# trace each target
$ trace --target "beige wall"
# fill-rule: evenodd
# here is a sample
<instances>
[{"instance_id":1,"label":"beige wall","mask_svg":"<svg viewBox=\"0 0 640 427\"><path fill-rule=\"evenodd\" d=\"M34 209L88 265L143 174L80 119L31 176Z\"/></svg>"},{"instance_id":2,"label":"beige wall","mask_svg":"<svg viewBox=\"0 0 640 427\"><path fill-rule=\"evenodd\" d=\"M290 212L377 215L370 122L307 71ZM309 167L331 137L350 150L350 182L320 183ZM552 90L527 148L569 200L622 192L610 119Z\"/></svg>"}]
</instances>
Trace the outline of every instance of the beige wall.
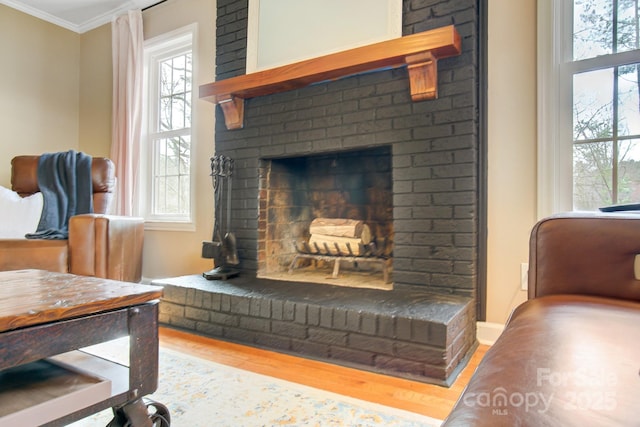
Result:
<instances>
[{"instance_id":1,"label":"beige wall","mask_svg":"<svg viewBox=\"0 0 640 427\"><path fill-rule=\"evenodd\" d=\"M0 145L0 185L10 187L10 159L21 154L37 154L48 151L63 151L79 148L79 89L80 35L17 11L0 4L0 56L2 64L0 68L0 127L2 134Z\"/></svg>"},{"instance_id":2,"label":"beige wall","mask_svg":"<svg viewBox=\"0 0 640 427\"><path fill-rule=\"evenodd\" d=\"M213 191L210 178L210 159L214 151L214 105L208 102L196 100L193 107L195 133L192 142L194 146L193 156L196 178L195 188L196 200L195 212L196 228L194 232L160 231L146 230L145 235L145 245L143 265L143 275L146 279L191 274L199 274L212 268L212 261L200 258L202 241L211 239L213 220ZM215 27L216 5L214 0L170 0L143 12L144 34L145 40L194 23L198 24L196 46L197 52L194 87L212 81L215 77Z\"/></svg>"},{"instance_id":3,"label":"beige wall","mask_svg":"<svg viewBox=\"0 0 640 427\"><path fill-rule=\"evenodd\" d=\"M4 132L0 149L0 185L9 185L9 160L17 154L78 148L93 155L108 155L110 143L111 109L111 79L110 26L105 26L81 35L60 28L0 5L0 57L12 67L0 66L0 125ZM504 323L512 309L527 297L520 288L520 264L527 261L529 232L536 218L536 0L489 0L488 163L488 286L487 322ZM197 182L196 230L192 232L146 231L143 276L152 278L199 273L211 267L211 262L200 258L201 241L209 239L212 225L212 206L208 159L213 153L213 105L203 101L195 101L196 146L195 151ZM144 12L145 38L150 38L194 22L198 22L198 73L196 86L210 81L214 75L215 51L215 0L170 0Z\"/></svg>"},{"instance_id":4,"label":"beige wall","mask_svg":"<svg viewBox=\"0 0 640 427\"><path fill-rule=\"evenodd\" d=\"M80 42L80 77L79 86L80 90L79 115L79 149L94 156L110 157L112 101L112 71L111 48L111 24L107 24L82 34Z\"/></svg>"},{"instance_id":5,"label":"beige wall","mask_svg":"<svg viewBox=\"0 0 640 427\"><path fill-rule=\"evenodd\" d=\"M487 286L487 322L504 323L514 307L526 299L526 292L520 289L520 264L528 261L528 243L529 233L536 220L536 65L536 0L489 0L488 57L488 245Z\"/></svg>"}]
</instances>

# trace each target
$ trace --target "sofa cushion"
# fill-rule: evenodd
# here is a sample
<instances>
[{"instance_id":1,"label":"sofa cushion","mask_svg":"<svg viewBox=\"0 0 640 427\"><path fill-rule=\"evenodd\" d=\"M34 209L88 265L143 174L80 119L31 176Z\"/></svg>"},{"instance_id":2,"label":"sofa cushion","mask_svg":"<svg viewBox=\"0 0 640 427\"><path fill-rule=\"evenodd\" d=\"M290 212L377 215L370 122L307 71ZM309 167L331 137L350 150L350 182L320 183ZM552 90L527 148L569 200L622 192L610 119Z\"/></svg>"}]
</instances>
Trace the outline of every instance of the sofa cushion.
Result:
<instances>
[{"instance_id":1,"label":"sofa cushion","mask_svg":"<svg viewBox=\"0 0 640 427\"><path fill-rule=\"evenodd\" d=\"M640 303L609 298L575 295L552 295L529 300L515 310L503 333L483 358L467 387L443 426L514 426L519 425L546 426L629 425L636 424L638 419L638 398L640 391Z\"/></svg>"},{"instance_id":2,"label":"sofa cushion","mask_svg":"<svg viewBox=\"0 0 640 427\"><path fill-rule=\"evenodd\" d=\"M22 198L18 193L4 187L0 186L0 238L24 238L26 233L32 233L36 231L43 209L43 197L41 193L36 193L27 197Z\"/></svg>"}]
</instances>

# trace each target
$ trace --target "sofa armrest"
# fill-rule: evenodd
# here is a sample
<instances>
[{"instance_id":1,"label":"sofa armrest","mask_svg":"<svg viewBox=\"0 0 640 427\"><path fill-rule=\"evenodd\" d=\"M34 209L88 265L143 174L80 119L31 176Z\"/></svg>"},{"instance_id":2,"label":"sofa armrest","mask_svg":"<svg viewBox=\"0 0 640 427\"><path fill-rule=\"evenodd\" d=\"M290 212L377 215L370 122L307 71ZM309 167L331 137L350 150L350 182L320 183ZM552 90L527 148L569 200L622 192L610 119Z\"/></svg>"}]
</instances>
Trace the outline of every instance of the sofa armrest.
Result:
<instances>
[{"instance_id":1,"label":"sofa armrest","mask_svg":"<svg viewBox=\"0 0 640 427\"><path fill-rule=\"evenodd\" d=\"M529 276L528 281L529 299L553 294L578 294L600 296L640 301L640 231L640 215L628 213L578 213L575 212L548 217L538 222L532 230L530 241Z\"/></svg>"},{"instance_id":2,"label":"sofa armrest","mask_svg":"<svg viewBox=\"0 0 640 427\"><path fill-rule=\"evenodd\" d=\"M71 217L69 223L69 272L74 274L98 277L131 282L140 282L142 275L142 256L144 224L143 218L95 214L84 214Z\"/></svg>"}]
</instances>

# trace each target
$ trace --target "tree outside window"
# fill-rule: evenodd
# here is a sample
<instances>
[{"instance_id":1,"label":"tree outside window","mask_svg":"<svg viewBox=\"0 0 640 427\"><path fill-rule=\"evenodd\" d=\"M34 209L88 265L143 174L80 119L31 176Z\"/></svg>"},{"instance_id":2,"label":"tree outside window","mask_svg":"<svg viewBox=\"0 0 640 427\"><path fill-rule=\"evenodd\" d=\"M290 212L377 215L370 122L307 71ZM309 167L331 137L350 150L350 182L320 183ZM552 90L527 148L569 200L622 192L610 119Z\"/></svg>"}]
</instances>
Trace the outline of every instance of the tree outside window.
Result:
<instances>
[{"instance_id":1,"label":"tree outside window","mask_svg":"<svg viewBox=\"0 0 640 427\"><path fill-rule=\"evenodd\" d=\"M573 57L572 69L573 77L573 201L574 209L591 210L608 205L640 202L640 88L638 83L640 74L640 37L639 0L574 0L572 33Z\"/></svg>"}]
</instances>

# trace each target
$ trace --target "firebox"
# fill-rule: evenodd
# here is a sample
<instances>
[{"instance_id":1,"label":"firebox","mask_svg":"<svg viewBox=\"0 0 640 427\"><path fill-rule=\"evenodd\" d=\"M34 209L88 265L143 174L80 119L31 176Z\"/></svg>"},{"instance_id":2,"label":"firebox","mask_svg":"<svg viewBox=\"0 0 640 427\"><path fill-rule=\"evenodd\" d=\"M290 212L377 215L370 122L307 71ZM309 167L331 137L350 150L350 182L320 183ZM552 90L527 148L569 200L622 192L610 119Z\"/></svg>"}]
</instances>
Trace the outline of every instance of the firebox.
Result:
<instances>
[{"instance_id":1,"label":"firebox","mask_svg":"<svg viewBox=\"0 0 640 427\"><path fill-rule=\"evenodd\" d=\"M356 287L368 287L391 290L390 272L393 253L393 201L391 155L391 146L380 146L373 148L296 157L263 159L260 166L259 216L258 231L258 277ZM323 222L324 226L313 229L312 223ZM361 231L366 229L366 237Z\"/></svg>"}]
</instances>

